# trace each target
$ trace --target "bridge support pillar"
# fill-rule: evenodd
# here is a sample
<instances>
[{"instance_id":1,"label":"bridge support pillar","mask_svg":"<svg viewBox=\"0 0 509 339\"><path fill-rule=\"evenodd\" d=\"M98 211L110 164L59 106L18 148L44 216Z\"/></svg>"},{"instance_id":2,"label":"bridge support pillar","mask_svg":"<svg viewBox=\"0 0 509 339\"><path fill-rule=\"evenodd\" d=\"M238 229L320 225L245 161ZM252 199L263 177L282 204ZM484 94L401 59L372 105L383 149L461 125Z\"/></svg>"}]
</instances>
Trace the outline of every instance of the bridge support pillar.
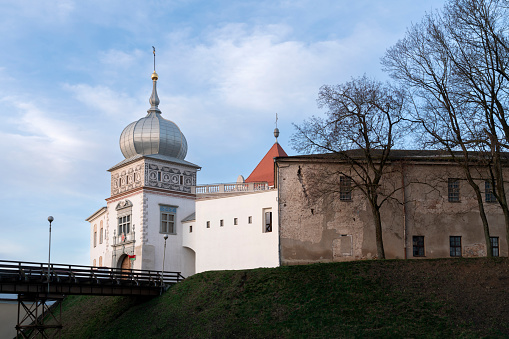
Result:
<instances>
[{"instance_id":1,"label":"bridge support pillar","mask_svg":"<svg viewBox=\"0 0 509 339\"><path fill-rule=\"evenodd\" d=\"M62 326L61 317L61 302L64 296L57 294L18 294L18 319L16 327L17 331L17 338L60 338Z\"/></svg>"}]
</instances>

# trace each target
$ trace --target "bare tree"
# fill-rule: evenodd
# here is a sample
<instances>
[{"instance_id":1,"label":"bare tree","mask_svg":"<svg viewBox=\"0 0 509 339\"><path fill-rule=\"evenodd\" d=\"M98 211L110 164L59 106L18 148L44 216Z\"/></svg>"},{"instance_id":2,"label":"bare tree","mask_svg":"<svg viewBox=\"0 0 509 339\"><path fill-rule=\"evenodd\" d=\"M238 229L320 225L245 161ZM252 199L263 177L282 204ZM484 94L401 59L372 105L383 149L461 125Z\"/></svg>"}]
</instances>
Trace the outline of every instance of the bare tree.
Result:
<instances>
[{"instance_id":1,"label":"bare tree","mask_svg":"<svg viewBox=\"0 0 509 339\"><path fill-rule=\"evenodd\" d=\"M400 187L396 187L388 192L382 180L387 174L390 167L388 163L390 153L396 141L401 139L404 121L402 117L405 96L402 92L390 86L364 76L336 86L322 86L319 91L318 104L320 108L328 108L325 118L313 117L299 125L295 125L297 131L293 136L291 141L295 149L300 152L311 153L332 153L342 163L347 165L345 170L340 169L336 172L353 184L351 188L360 190L365 197L371 209L375 229L377 252L377 257L381 259L385 258L385 254L382 236L382 223L380 211L381 207ZM341 180L335 180L332 184L339 189L331 188L331 192L340 190Z\"/></svg>"},{"instance_id":2,"label":"bare tree","mask_svg":"<svg viewBox=\"0 0 509 339\"><path fill-rule=\"evenodd\" d=\"M506 217L507 240L509 244L509 211L505 195L502 151L509 143L509 126L506 120L509 78L507 71L509 60L506 19L508 2L504 0L450 0L442 11L429 14L419 23L412 26L407 32L406 37L387 51L382 63L391 76L409 89L414 108L414 118L424 133L422 143L425 147L433 147L446 150L461 167L465 177L475 193L483 226L488 256L492 254L488 223L478 179L487 179L491 181L494 193ZM480 167L488 168L488 173L479 171Z\"/></svg>"}]
</instances>

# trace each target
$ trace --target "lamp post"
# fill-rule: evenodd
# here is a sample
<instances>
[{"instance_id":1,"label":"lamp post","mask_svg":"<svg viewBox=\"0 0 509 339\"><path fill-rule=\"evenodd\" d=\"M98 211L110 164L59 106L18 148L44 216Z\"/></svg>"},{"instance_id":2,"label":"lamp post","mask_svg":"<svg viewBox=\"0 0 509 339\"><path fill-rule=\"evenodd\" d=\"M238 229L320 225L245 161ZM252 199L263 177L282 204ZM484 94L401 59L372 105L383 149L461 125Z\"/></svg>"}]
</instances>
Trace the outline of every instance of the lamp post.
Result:
<instances>
[{"instance_id":1,"label":"lamp post","mask_svg":"<svg viewBox=\"0 0 509 339\"><path fill-rule=\"evenodd\" d=\"M49 216L47 220L49 221L49 246L48 263L48 294L49 294L50 276L50 263L51 245L51 224L54 220L55 219L51 216Z\"/></svg>"},{"instance_id":2,"label":"lamp post","mask_svg":"<svg viewBox=\"0 0 509 339\"><path fill-rule=\"evenodd\" d=\"M165 256L166 248L166 244L168 237L167 233L166 235L165 233L164 240L164 248L163 257L162 274L162 278L163 276L164 278L163 273L165 269Z\"/></svg>"}]
</instances>

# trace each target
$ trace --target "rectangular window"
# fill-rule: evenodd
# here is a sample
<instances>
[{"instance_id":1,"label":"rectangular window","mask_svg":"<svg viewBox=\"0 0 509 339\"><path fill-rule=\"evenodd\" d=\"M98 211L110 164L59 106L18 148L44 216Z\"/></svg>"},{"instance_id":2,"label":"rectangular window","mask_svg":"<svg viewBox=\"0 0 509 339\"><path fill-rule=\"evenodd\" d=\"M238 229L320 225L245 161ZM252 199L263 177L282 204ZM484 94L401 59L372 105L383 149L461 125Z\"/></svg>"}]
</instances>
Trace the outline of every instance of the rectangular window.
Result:
<instances>
[{"instance_id":1,"label":"rectangular window","mask_svg":"<svg viewBox=\"0 0 509 339\"><path fill-rule=\"evenodd\" d=\"M499 257L499 237L490 237L490 241L492 248L492 256L495 257Z\"/></svg>"},{"instance_id":2,"label":"rectangular window","mask_svg":"<svg viewBox=\"0 0 509 339\"><path fill-rule=\"evenodd\" d=\"M157 175L158 179L158 181L161 181L161 177L162 175L160 171L159 171Z\"/></svg>"},{"instance_id":3,"label":"rectangular window","mask_svg":"<svg viewBox=\"0 0 509 339\"><path fill-rule=\"evenodd\" d=\"M351 201L351 190L352 192L351 185L351 178L343 176L341 176L340 179L340 200L343 201Z\"/></svg>"},{"instance_id":4,"label":"rectangular window","mask_svg":"<svg viewBox=\"0 0 509 339\"><path fill-rule=\"evenodd\" d=\"M94 247L96 247L97 243L97 232L94 232Z\"/></svg>"},{"instance_id":5,"label":"rectangular window","mask_svg":"<svg viewBox=\"0 0 509 339\"><path fill-rule=\"evenodd\" d=\"M459 202L460 200L460 192L459 179L449 178L448 181L448 201L451 202Z\"/></svg>"},{"instance_id":6,"label":"rectangular window","mask_svg":"<svg viewBox=\"0 0 509 339\"><path fill-rule=\"evenodd\" d=\"M460 257L462 256L461 243L461 236L450 236L450 256L453 257Z\"/></svg>"},{"instance_id":7,"label":"rectangular window","mask_svg":"<svg viewBox=\"0 0 509 339\"><path fill-rule=\"evenodd\" d=\"M264 213L264 233L267 233L272 232L272 212L269 210L265 210Z\"/></svg>"},{"instance_id":8,"label":"rectangular window","mask_svg":"<svg viewBox=\"0 0 509 339\"><path fill-rule=\"evenodd\" d=\"M210 221L207 221L206 224L206 228L210 228Z\"/></svg>"},{"instance_id":9,"label":"rectangular window","mask_svg":"<svg viewBox=\"0 0 509 339\"><path fill-rule=\"evenodd\" d=\"M421 257L425 256L424 245L424 236L413 236L413 256L416 257Z\"/></svg>"},{"instance_id":10,"label":"rectangular window","mask_svg":"<svg viewBox=\"0 0 509 339\"><path fill-rule=\"evenodd\" d=\"M183 175L180 175L179 180L180 185L183 185L184 181L184 179Z\"/></svg>"},{"instance_id":11,"label":"rectangular window","mask_svg":"<svg viewBox=\"0 0 509 339\"><path fill-rule=\"evenodd\" d=\"M494 196L492 185L490 181L485 181L485 202L490 203L495 202L497 201L495 195Z\"/></svg>"},{"instance_id":12,"label":"rectangular window","mask_svg":"<svg viewBox=\"0 0 509 339\"><path fill-rule=\"evenodd\" d=\"M233 224L236 225L238 225L238 218L234 218L233 220Z\"/></svg>"},{"instance_id":13,"label":"rectangular window","mask_svg":"<svg viewBox=\"0 0 509 339\"><path fill-rule=\"evenodd\" d=\"M222 218L220 221L220 226L223 227L224 225L224 221Z\"/></svg>"},{"instance_id":14,"label":"rectangular window","mask_svg":"<svg viewBox=\"0 0 509 339\"><path fill-rule=\"evenodd\" d=\"M189 233L192 233L192 225L190 225L189 228Z\"/></svg>"},{"instance_id":15,"label":"rectangular window","mask_svg":"<svg viewBox=\"0 0 509 339\"><path fill-rule=\"evenodd\" d=\"M160 233L167 234L176 234L176 229L175 224L177 208L173 206L168 206L160 205L160 212L161 220L160 229Z\"/></svg>"},{"instance_id":16,"label":"rectangular window","mask_svg":"<svg viewBox=\"0 0 509 339\"><path fill-rule=\"evenodd\" d=\"M248 216L248 224L252 224L252 216Z\"/></svg>"},{"instance_id":17,"label":"rectangular window","mask_svg":"<svg viewBox=\"0 0 509 339\"><path fill-rule=\"evenodd\" d=\"M130 233L130 227L131 219L131 215L125 215L121 217L118 217L118 234L119 236L124 235L124 236Z\"/></svg>"}]
</instances>

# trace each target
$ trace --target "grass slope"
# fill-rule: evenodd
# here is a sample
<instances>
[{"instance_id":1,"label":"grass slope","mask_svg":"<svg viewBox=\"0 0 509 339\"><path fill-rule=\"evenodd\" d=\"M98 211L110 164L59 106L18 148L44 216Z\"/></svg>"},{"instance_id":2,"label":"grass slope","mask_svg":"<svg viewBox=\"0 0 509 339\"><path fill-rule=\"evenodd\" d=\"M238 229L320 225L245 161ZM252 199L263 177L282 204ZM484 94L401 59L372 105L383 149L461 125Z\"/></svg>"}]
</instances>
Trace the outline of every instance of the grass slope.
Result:
<instances>
[{"instance_id":1,"label":"grass slope","mask_svg":"<svg viewBox=\"0 0 509 339\"><path fill-rule=\"evenodd\" d=\"M509 293L506 289L509 278L509 258L477 259L405 260L365 261L234 271L207 272L195 275L176 285L160 297L149 300L119 297L70 296L63 303L63 338L256 338L274 337L297 338L389 337L393 338L438 337L509 337Z\"/></svg>"}]
</instances>

